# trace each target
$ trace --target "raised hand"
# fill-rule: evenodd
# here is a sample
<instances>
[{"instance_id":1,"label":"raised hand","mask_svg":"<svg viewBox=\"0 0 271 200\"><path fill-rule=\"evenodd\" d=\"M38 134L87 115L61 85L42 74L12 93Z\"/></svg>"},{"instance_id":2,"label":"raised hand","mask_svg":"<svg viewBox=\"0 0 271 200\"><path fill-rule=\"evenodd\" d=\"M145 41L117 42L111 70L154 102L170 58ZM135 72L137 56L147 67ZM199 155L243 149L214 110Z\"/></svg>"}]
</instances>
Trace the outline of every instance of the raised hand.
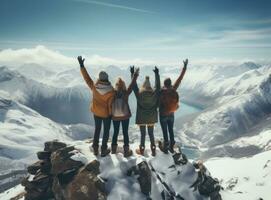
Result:
<instances>
[{"instance_id":1,"label":"raised hand","mask_svg":"<svg viewBox=\"0 0 271 200\"><path fill-rule=\"evenodd\" d=\"M184 67L185 68L187 68L188 63L188 59L187 59L183 61Z\"/></svg>"},{"instance_id":2,"label":"raised hand","mask_svg":"<svg viewBox=\"0 0 271 200\"><path fill-rule=\"evenodd\" d=\"M84 67L84 61L86 60L81 57L83 56L78 56L77 58L80 65L80 67Z\"/></svg>"},{"instance_id":3,"label":"raised hand","mask_svg":"<svg viewBox=\"0 0 271 200\"><path fill-rule=\"evenodd\" d=\"M158 70L157 66L155 66L154 70L153 70L155 74L158 74L159 72L159 68Z\"/></svg>"},{"instance_id":4,"label":"raised hand","mask_svg":"<svg viewBox=\"0 0 271 200\"><path fill-rule=\"evenodd\" d=\"M135 68L134 66L130 66L130 70L131 74L134 74Z\"/></svg>"},{"instance_id":5,"label":"raised hand","mask_svg":"<svg viewBox=\"0 0 271 200\"><path fill-rule=\"evenodd\" d=\"M136 68L135 72L133 72L137 75L139 75L139 68Z\"/></svg>"}]
</instances>

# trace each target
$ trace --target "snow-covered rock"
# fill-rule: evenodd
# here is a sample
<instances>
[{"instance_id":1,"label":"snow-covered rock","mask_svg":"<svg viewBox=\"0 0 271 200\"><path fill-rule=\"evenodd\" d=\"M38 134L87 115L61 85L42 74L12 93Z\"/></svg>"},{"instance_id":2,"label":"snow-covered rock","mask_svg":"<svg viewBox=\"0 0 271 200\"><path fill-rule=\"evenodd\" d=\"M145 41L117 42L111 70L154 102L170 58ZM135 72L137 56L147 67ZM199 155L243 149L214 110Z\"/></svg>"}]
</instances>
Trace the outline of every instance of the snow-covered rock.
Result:
<instances>
[{"instance_id":1,"label":"snow-covered rock","mask_svg":"<svg viewBox=\"0 0 271 200\"><path fill-rule=\"evenodd\" d=\"M222 193L223 199L238 200L243 199L247 200L266 199L270 199L271 175L271 150L258 154L252 157L246 158L247 157L237 159L231 158L214 158L209 160L205 163L212 175L220 179L221 183L225 190Z\"/></svg>"}]
</instances>

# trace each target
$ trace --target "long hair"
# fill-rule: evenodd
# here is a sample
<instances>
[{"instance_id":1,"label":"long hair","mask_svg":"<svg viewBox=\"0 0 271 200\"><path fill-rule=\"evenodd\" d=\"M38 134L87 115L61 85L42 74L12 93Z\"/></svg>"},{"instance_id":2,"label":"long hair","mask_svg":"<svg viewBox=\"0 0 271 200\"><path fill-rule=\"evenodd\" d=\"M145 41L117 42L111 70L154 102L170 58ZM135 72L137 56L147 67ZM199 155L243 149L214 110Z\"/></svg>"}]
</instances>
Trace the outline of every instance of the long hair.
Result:
<instances>
[{"instance_id":1,"label":"long hair","mask_svg":"<svg viewBox=\"0 0 271 200\"><path fill-rule=\"evenodd\" d=\"M116 82L115 85L115 90L118 91L126 91L126 85L124 81L123 82L122 78L119 77Z\"/></svg>"}]
</instances>

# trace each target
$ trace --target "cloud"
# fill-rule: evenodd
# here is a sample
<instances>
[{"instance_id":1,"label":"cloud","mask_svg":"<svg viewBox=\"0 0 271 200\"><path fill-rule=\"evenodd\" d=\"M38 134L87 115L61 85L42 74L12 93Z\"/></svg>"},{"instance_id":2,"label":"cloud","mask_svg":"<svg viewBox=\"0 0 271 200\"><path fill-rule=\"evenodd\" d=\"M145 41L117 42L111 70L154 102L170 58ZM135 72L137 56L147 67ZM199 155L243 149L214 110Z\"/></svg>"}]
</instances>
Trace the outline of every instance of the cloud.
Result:
<instances>
[{"instance_id":1,"label":"cloud","mask_svg":"<svg viewBox=\"0 0 271 200\"><path fill-rule=\"evenodd\" d=\"M0 51L0 66L4 65L13 67L17 67L25 64L32 63L38 64L48 68L49 69L55 71L60 71L64 69L69 69L74 68L79 66L76 57L71 57L63 55L61 52L49 49L44 46L39 45L33 48L25 48L13 50L14 49L7 49ZM106 67L110 65L115 65L124 68L126 68L131 65L140 66L155 66L153 65L168 67L177 67L182 65L182 61L179 57L175 60L171 59L165 60L161 60L153 59L155 60L147 59L136 58L130 59L118 59L109 57L105 57L100 55L83 55L86 60L85 64L87 67L102 68ZM270 63L270 59L268 60L257 60L250 58L235 60L237 59L225 59L213 57L208 59L198 59L192 58L189 62L190 66L197 65L227 65L238 64L249 61L253 61L262 63L266 62Z\"/></svg>"},{"instance_id":2,"label":"cloud","mask_svg":"<svg viewBox=\"0 0 271 200\"><path fill-rule=\"evenodd\" d=\"M30 63L34 63L45 66L52 69L56 68L71 67L77 67L78 65L76 57L69 57L62 54L58 51L53 50L41 45L39 45L33 48L25 48L13 50L14 49L5 49L0 52L0 65L14 66L18 66ZM116 65L126 67L132 65L136 65L140 66L145 65L151 65L156 62L152 60L143 60L139 58L129 59L116 59L102 56L98 55L86 55L86 65L90 65L96 67L102 66L103 67L111 65Z\"/></svg>"},{"instance_id":3,"label":"cloud","mask_svg":"<svg viewBox=\"0 0 271 200\"><path fill-rule=\"evenodd\" d=\"M132 7L125 6L117 4L107 3L99 1L91 0L73 0L73 1L85 3L98 5L108 7L120 9L128 10L136 12L147 13L155 13L153 12L148 10L140 9Z\"/></svg>"},{"instance_id":4,"label":"cloud","mask_svg":"<svg viewBox=\"0 0 271 200\"><path fill-rule=\"evenodd\" d=\"M24 48L15 50L11 49L7 49L0 51L0 64L3 65L11 65L16 66L29 63L34 63L42 65L50 65L54 66L61 65L66 65L70 66L75 64L76 63L73 58L68 57L63 55L59 52L50 50L43 46L39 45L34 48Z\"/></svg>"}]
</instances>

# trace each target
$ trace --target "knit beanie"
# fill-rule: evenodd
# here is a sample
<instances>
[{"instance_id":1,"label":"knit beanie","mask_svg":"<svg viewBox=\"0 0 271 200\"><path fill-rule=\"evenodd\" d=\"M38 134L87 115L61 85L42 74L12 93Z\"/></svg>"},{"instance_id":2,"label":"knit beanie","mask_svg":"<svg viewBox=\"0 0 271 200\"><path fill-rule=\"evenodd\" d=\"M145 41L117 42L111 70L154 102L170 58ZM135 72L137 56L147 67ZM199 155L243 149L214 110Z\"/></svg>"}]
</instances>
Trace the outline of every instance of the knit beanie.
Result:
<instances>
[{"instance_id":1,"label":"knit beanie","mask_svg":"<svg viewBox=\"0 0 271 200\"><path fill-rule=\"evenodd\" d=\"M146 75L145 80L142 86L142 89L147 90L152 90L151 84L150 81L149 76L147 76Z\"/></svg>"},{"instance_id":2,"label":"knit beanie","mask_svg":"<svg viewBox=\"0 0 271 200\"><path fill-rule=\"evenodd\" d=\"M101 71L99 74L99 80L102 81L108 81L108 75L105 71Z\"/></svg>"}]
</instances>

